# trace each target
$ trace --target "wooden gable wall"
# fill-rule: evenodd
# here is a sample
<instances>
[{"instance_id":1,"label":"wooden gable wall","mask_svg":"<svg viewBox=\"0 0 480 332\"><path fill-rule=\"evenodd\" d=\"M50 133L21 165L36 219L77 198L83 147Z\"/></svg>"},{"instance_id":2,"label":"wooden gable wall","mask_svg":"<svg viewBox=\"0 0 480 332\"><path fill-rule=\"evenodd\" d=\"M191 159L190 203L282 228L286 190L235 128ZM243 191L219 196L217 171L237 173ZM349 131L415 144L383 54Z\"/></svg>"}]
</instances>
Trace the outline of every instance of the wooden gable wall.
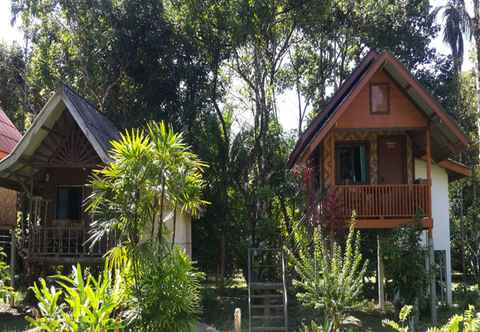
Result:
<instances>
[{"instance_id":1,"label":"wooden gable wall","mask_svg":"<svg viewBox=\"0 0 480 332\"><path fill-rule=\"evenodd\" d=\"M389 76L384 70L379 70L372 78L362 89L352 102L350 106L336 123L336 128L363 128L367 129L400 128L425 128L427 125L427 119L423 114L405 94L400 88ZM390 112L387 114L372 114L370 111L370 85L376 83L388 83L390 88Z\"/></svg>"},{"instance_id":2,"label":"wooden gable wall","mask_svg":"<svg viewBox=\"0 0 480 332\"><path fill-rule=\"evenodd\" d=\"M47 203L47 224L51 225L55 219L57 186L83 186L88 183L92 170L102 164L100 159L92 146L72 117L66 110L57 121L54 127L48 131L49 133L35 153L32 163L38 170L34 177L34 195L42 197ZM88 223L89 221L89 216L82 211L82 221ZM88 189L84 188L84 198L86 197Z\"/></svg>"}]
</instances>

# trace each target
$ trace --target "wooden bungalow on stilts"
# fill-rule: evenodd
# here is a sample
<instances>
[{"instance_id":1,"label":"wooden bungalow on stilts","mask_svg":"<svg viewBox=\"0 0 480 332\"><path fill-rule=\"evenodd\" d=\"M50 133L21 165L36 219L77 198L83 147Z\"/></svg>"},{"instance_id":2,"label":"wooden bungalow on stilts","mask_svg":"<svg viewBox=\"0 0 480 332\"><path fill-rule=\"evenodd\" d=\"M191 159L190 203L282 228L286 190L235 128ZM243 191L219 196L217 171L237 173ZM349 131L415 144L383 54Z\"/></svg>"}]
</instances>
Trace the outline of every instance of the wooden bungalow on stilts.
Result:
<instances>
[{"instance_id":1,"label":"wooden bungalow on stilts","mask_svg":"<svg viewBox=\"0 0 480 332\"><path fill-rule=\"evenodd\" d=\"M432 282L430 292L432 300L432 318L436 320L437 289L443 289L446 304L451 304L451 269L448 182L471 174L470 170L462 164L450 159L463 151L469 145L469 140L431 94L416 80L400 62L387 52L381 54L371 51L361 62L303 133L289 159L289 167L307 167L313 170L315 187L319 190L334 193L340 208L339 214L346 220L350 220L353 210L357 216L356 228L367 230L380 230L391 229L413 223L420 212L422 216L420 221L425 231L426 242L430 251L430 263L433 264L434 254L442 254L441 270ZM379 303L384 306L382 252L378 247Z\"/></svg>"},{"instance_id":2,"label":"wooden bungalow on stilts","mask_svg":"<svg viewBox=\"0 0 480 332\"><path fill-rule=\"evenodd\" d=\"M91 217L84 209L84 201L90 190L87 185L92 171L102 167L110 161L109 153L111 141L119 138L119 133L115 126L92 105L67 86L61 85L33 121L32 125L7 157L0 161L0 186L20 192L21 201L19 209L22 218L18 227L21 229L21 237L18 241L18 252L23 257L30 274L34 274L54 265L70 265L76 263L96 265L100 263L105 253L115 242L113 236L104 239L92 248L86 242L89 237ZM182 215L176 224L175 242L183 247L191 254L190 218Z\"/></svg>"}]
</instances>

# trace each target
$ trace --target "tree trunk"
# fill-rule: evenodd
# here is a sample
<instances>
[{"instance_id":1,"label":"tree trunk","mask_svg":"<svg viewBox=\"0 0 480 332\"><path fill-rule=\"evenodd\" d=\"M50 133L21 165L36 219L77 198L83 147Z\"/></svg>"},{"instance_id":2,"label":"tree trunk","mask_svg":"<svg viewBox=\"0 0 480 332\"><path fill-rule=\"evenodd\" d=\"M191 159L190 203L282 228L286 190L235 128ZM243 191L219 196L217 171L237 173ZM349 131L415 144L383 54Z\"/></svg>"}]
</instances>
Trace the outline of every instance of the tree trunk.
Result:
<instances>
[{"instance_id":1,"label":"tree trunk","mask_svg":"<svg viewBox=\"0 0 480 332\"><path fill-rule=\"evenodd\" d=\"M477 100L477 113L480 114L480 0L473 0L474 14L474 18L473 16L472 23L473 27L472 28L473 36L475 43L476 56L475 67L476 84ZM477 123L478 132L480 138L480 123Z\"/></svg>"},{"instance_id":2,"label":"tree trunk","mask_svg":"<svg viewBox=\"0 0 480 332\"><path fill-rule=\"evenodd\" d=\"M223 295L224 291L225 279L225 249L225 236L223 232L220 239L220 259L219 284L219 291L220 295Z\"/></svg>"}]
</instances>

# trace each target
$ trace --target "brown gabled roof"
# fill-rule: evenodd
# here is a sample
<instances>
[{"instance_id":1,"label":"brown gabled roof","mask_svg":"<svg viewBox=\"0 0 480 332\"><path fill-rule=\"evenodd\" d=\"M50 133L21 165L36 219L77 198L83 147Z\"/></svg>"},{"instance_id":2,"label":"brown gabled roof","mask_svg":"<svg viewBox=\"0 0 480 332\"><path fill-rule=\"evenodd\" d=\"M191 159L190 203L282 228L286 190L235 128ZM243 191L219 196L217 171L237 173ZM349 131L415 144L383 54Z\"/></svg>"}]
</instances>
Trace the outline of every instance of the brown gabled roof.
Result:
<instances>
[{"instance_id":1,"label":"brown gabled roof","mask_svg":"<svg viewBox=\"0 0 480 332\"><path fill-rule=\"evenodd\" d=\"M375 51L370 51L362 60L350 76L335 93L323 111L318 114L300 138L290 156L287 166L293 167L297 162L305 160L327 134L363 87L378 70L383 68L399 85L409 97L428 118L433 120L432 123L435 130L435 135L444 135L448 141L454 143L444 147L453 153L463 149L469 144L469 140L431 94L413 77L403 65L388 52L380 54Z\"/></svg>"},{"instance_id":2,"label":"brown gabled roof","mask_svg":"<svg viewBox=\"0 0 480 332\"><path fill-rule=\"evenodd\" d=\"M29 162L35 154L40 146L62 114L64 112L68 112L72 117L91 145L103 163L108 163L110 160L110 144L112 140L119 138L119 132L109 120L97 111L93 105L83 98L73 90L67 86L62 84L56 91L43 108L36 116L31 126L12 151L5 158L0 161L0 185L13 189L20 190L23 179L28 178L37 171Z\"/></svg>"}]
</instances>

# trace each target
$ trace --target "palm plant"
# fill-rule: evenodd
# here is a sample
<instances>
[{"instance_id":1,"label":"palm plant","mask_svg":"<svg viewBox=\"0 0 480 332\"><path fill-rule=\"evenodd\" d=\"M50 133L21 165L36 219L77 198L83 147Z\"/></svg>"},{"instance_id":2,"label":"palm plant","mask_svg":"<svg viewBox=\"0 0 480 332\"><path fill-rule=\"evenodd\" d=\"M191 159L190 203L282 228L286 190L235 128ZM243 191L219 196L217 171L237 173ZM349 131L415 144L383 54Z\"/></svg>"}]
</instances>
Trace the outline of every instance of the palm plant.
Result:
<instances>
[{"instance_id":1,"label":"palm plant","mask_svg":"<svg viewBox=\"0 0 480 332\"><path fill-rule=\"evenodd\" d=\"M111 161L104 169L97 170L91 181L93 191L88 201L87 210L91 212L94 218L91 239L92 245L108 233L115 232L119 242L107 255L107 268L121 270L124 278L124 287L129 292L128 313L136 330L151 331L163 330L176 331L192 330L194 321L199 311L199 281L202 275L193 268L190 258L179 249L173 246L177 211L196 215L202 205L207 203L201 199L203 186L202 173L205 166L184 142L181 134L176 134L163 123L149 123L145 131L139 129L125 132L119 140L112 142ZM174 230L171 242L163 222L173 217Z\"/></svg>"},{"instance_id":2,"label":"palm plant","mask_svg":"<svg viewBox=\"0 0 480 332\"><path fill-rule=\"evenodd\" d=\"M130 250L141 250L140 242L151 241L165 242L164 222L169 216L166 211L178 210L195 216L202 205L206 203L201 198L202 189L204 185L202 178L202 173L205 166L183 141L182 135L175 133L163 123L149 123L146 131L135 129L121 135L120 139L112 143L111 157L112 161L104 168L96 171L92 179L91 184L93 191L88 200L87 210L93 214L94 220L91 240L93 244L109 232L115 231L124 245Z\"/></svg>"},{"instance_id":3,"label":"palm plant","mask_svg":"<svg viewBox=\"0 0 480 332\"><path fill-rule=\"evenodd\" d=\"M463 64L464 50L464 38L465 34L470 40L471 36L471 31L472 21L466 9L465 2L464 0L449 0L445 6L438 7L435 12L435 14L439 11L443 11L444 26L443 37L444 42L448 44L451 50L455 65L456 72L459 73Z\"/></svg>"}]
</instances>

